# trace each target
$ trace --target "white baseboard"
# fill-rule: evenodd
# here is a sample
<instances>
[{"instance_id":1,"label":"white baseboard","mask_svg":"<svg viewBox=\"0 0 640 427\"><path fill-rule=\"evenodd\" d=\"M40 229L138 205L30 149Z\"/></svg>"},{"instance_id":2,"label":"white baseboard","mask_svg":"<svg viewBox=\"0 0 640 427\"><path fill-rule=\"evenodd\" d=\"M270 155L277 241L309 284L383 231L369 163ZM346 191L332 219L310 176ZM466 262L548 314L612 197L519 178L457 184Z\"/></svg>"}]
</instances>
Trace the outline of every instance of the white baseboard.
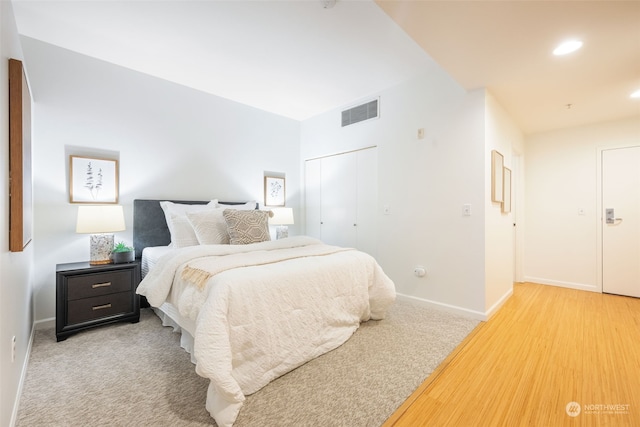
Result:
<instances>
[{"instance_id":1,"label":"white baseboard","mask_svg":"<svg viewBox=\"0 0 640 427\"><path fill-rule=\"evenodd\" d=\"M412 302L432 308L449 312L455 314L481 321L486 321L497 312L513 293L513 287L511 287L502 297L485 312L481 312L430 300L402 294L397 294L398 298L403 300Z\"/></svg>"},{"instance_id":2,"label":"white baseboard","mask_svg":"<svg viewBox=\"0 0 640 427\"><path fill-rule=\"evenodd\" d=\"M485 314L487 320L495 314L504 304L508 299L510 297L513 295L513 286L511 286L509 290L495 303L487 310Z\"/></svg>"},{"instance_id":3,"label":"white baseboard","mask_svg":"<svg viewBox=\"0 0 640 427\"><path fill-rule=\"evenodd\" d=\"M484 313L443 303L407 295L401 294L397 294L397 298L431 308L448 312L477 320L485 321L489 317Z\"/></svg>"},{"instance_id":4,"label":"white baseboard","mask_svg":"<svg viewBox=\"0 0 640 427\"><path fill-rule=\"evenodd\" d=\"M23 364L17 391L14 403L13 408L12 414L10 422L10 427L15 427L17 420L18 413L20 402L27 373L28 365L32 348L36 328L34 323L31 329L28 345L26 351L25 358Z\"/></svg>"},{"instance_id":5,"label":"white baseboard","mask_svg":"<svg viewBox=\"0 0 640 427\"><path fill-rule=\"evenodd\" d=\"M568 288L572 289L589 291L591 292L602 293L602 290L597 287L599 286L571 282L567 282L536 277L525 276L524 281L527 282L560 287Z\"/></svg>"},{"instance_id":6,"label":"white baseboard","mask_svg":"<svg viewBox=\"0 0 640 427\"><path fill-rule=\"evenodd\" d=\"M40 330L54 327L55 329L55 317L51 318L41 320L34 322L34 328L38 330Z\"/></svg>"}]
</instances>

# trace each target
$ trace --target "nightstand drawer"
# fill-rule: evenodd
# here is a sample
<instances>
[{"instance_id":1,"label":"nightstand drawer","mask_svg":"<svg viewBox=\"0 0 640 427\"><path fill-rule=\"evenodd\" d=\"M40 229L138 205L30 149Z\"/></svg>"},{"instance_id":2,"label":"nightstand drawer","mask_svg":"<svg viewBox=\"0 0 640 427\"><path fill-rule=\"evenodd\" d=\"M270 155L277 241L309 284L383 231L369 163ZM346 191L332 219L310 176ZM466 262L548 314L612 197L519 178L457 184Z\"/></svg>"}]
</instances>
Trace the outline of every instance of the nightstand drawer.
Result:
<instances>
[{"instance_id":1,"label":"nightstand drawer","mask_svg":"<svg viewBox=\"0 0 640 427\"><path fill-rule=\"evenodd\" d=\"M67 280L67 300L73 300L93 297L127 291L132 291L132 287L133 279L131 270L129 271L120 271L104 273L86 274L74 276L69 276Z\"/></svg>"},{"instance_id":2,"label":"nightstand drawer","mask_svg":"<svg viewBox=\"0 0 640 427\"><path fill-rule=\"evenodd\" d=\"M132 293L129 291L95 297L76 300L68 302L68 313L67 324L75 324L100 318L116 314L134 312Z\"/></svg>"}]
</instances>

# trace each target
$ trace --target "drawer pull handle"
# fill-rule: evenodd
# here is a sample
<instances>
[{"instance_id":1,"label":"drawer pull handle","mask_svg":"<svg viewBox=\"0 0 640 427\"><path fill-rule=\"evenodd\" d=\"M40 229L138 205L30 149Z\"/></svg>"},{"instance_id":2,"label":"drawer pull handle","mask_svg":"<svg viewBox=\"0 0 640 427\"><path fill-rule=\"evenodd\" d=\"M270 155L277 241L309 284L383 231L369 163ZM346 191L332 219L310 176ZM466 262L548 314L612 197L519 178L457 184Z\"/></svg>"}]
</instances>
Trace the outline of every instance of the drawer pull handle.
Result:
<instances>
[{"instance_id":1,"label":"drawer pull handle","mask_svg":"<svg viewBox=\"0 0 640 427\"><path fill-rule=\"evenodd\" d=\"M106 282L102 283L97 283L92 285L92 287L93 289L102 287L106 287L111 286L112 283L110 282Z\"/></svg>"},{"instance_id":2,"label":"drawer pull handle","mask_svg":"<svg viewBox=\"0 0 640 427\"><path fill-rule=\"evenodd\" d=\"M94 306L92 308L94 311L104 309L111 308L111 303L110 303L102 305Z\"/></svg>"}]
</instances>

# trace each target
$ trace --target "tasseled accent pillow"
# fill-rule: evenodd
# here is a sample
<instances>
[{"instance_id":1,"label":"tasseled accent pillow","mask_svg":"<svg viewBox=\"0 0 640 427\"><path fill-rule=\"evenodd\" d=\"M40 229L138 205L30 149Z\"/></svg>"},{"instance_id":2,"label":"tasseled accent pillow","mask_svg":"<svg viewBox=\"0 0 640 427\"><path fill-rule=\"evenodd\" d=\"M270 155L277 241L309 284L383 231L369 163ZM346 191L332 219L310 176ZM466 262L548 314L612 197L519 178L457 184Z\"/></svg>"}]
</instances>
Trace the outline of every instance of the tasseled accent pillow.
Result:
<instances>
[{"instance_id":1,"label":"tasseled accent pillow","mask_svg":"<svg viewBox=\"0 0 640 427\"><path fill-rule=\"evenodd\" d=\"M268 225L268 220L271 214L271 211L251 210L246 210L225 209L223 213L226 222L230 240L230 244L234 245L256 243L271 240Z\"/></svg>"}]
</instances>

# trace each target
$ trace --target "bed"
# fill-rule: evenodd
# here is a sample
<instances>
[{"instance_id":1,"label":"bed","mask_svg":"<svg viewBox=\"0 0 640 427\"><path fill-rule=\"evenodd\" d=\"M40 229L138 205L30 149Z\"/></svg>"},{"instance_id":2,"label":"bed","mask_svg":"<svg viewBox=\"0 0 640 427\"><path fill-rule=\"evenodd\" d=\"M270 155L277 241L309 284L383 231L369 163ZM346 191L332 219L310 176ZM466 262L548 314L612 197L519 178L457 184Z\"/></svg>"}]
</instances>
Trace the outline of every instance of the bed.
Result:
<instances>
[{"instance_id":1,"label":"bed","mask_svg":"<svg viewBox=\"0 0 640 427\"><path fill-rule=\"evenodd\" d=\"M182 333L181 345L190 352L198 374L210 380L206 398L206 408L219 426L232 426L247 395L254 393L274 379L319 356L338 347L350 338L362 322L372 319L383 319L395 298L395 286L372 257L358 250L327 245L311 237L297 236L271 241L268 236L267 212L258 210L256 203L225 203L216 201L134 200L134 243L137 255L141 257L144 278L136 291L147 299L165 325L173 326ZM177 232L179 223L186 232L190 224L196 240L186 240ZM168 215L167 205L184 213Z\"/></svg>"}]
</instances>

